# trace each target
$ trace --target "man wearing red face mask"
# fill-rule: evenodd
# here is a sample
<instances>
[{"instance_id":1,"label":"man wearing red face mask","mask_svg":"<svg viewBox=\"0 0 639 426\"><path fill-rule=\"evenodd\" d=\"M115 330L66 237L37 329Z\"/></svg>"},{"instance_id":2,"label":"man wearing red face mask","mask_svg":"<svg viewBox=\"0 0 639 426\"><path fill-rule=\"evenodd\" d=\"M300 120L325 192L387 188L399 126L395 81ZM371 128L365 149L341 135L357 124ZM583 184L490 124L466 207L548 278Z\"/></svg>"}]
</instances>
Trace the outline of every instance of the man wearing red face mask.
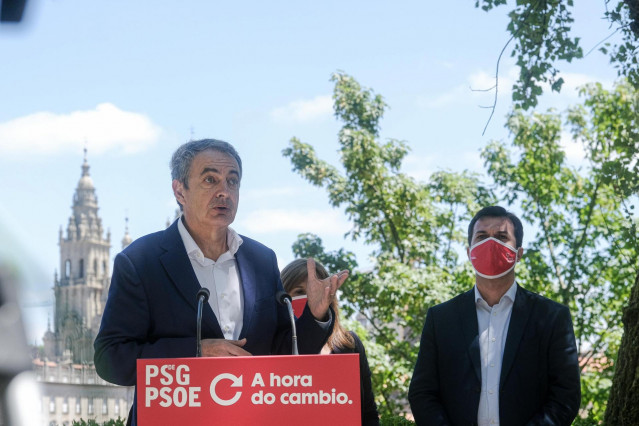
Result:
<instances>
[{"instance_id":1,"label":"man wearing red face mask","mask_svg":"<svg viewBox=\"0 0 639 426\"><path fill-rule=\"evenodd\" d=\"M410 386L409 400L417 425L502 425L506 426L529 425L570 425L577 414L580 402L580 379L576 345L569 308L524 289L515 282L515 266L522 256L523 226L515 215L497 205L481 209L471 221L468 230L468 256L475 272L476 284L471 290L428 310L422 335L420 349Z\"/></svg>"}]
</instances>

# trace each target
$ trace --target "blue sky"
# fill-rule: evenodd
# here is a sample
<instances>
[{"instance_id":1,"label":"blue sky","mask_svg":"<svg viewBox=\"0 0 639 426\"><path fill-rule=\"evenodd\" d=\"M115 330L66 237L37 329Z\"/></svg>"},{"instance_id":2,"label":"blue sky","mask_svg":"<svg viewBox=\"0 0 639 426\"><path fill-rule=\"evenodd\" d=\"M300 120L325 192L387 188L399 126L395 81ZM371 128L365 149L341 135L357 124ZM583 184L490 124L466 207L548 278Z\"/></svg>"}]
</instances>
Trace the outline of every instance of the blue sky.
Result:
<instances>
[{"instance_id":1,"label":"blue sky","mask_svg":"<svg viewBox=\"0 0 639 426\"><path fill-rule=\"evenodd\" d=\"M282 266L292 259L291 245L301 231L318 233L329 251L343 247L355 251L361 264L368 264L371 248L343 238L350 227L342 211L330 208L323 190L313 187L297 176L281 153L293 135L314 146L322 158L336 164L338 159L336 135L340 125L332 116L330 74L341 69L384 96L390 107L382 123L382 138L405 139L412 149L402 169L421 181L439 169L483 171L478 152L491 139L508 140L503 124L510 107L510 87L516 72L509 57L501 64L501 94L494 119L482 137L489 111L478 106L492 103L492 94L471 91L492 86L496 59L506 39L506 7L488 14L473 7L474 1L425 2L421 1L229 2L193 1L189 2L127 1L30 0L23 25L0 25L0 200L0 258L18 265L22 272L22 300L30 341L41 340L51 308L53 272L59 268L58 229L67 225L73 193L79 179L85 141L104 226L112 230L112 258L119 251L127 214L133 238L162 229L175 212L168 162L173 150L191 137L224 139L235 145L243 159L244 173L235 230L273 247ZM578 100L574 87L589 81L613 82L616 73L596 51L583 60L562 68L566 84L561 95L545 96L541 106L562 109ZM586 51L610 33L602 17L604 2L579 2L576 25ZM582 161L578 146L567 142L569 157L575 163Z\"/></svg>"}]
</instances>

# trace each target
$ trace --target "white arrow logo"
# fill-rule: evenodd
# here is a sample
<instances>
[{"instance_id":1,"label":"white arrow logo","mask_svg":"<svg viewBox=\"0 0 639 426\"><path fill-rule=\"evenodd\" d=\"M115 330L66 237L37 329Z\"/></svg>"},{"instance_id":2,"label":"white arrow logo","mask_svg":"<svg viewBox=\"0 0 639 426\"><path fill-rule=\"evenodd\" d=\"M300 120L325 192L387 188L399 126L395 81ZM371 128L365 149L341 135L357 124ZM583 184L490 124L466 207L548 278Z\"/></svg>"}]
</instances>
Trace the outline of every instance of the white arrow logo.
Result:
<instances>
[{"instance_id":1,"label":"white arrow logo","mask_svg":"<svg viewBox=\"0 0 639 426\"><path fill-rule=\"evenodd\" d=\"M236 392L235 396L228 400L224 400L217 396L215 389L218 382L224 379L227 379L232 381L231 387L242 387L242 376L237 377L232 374L228 373L222 373L215 377L212 381L210 387L210 391L211 397L214 402L222 406L228 406L233 404L238 401L242 393L241 391Z\"/></svg>"}]
</instances>

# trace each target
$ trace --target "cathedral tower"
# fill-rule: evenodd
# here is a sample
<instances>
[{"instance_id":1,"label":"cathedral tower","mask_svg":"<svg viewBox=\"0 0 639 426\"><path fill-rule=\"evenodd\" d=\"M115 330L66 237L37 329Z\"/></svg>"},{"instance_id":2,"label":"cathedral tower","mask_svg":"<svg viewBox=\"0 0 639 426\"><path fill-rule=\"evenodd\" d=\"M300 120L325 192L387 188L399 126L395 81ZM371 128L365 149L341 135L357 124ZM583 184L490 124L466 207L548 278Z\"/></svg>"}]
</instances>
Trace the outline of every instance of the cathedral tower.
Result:
<instances>
[{"instance_id":1,"label":"cathedral tower","mask_svg":"<svg viewBox=\"0 0 639 426\"><path fill-rule=\"evenodd\" d=\"M65 236L61 227L59 236L60 258L60 275L56 274L54 281L55 304L54 331L49 330L44 336L45 354L50 359L59 359L79 363L93 363L93 341L98 331L110 280L110 232L105 237L101 219L98 215L98 204L87 160L87 152L85 148L81 175L73 198L72 213L69 219Z\"/></svg>"}]
</instances>

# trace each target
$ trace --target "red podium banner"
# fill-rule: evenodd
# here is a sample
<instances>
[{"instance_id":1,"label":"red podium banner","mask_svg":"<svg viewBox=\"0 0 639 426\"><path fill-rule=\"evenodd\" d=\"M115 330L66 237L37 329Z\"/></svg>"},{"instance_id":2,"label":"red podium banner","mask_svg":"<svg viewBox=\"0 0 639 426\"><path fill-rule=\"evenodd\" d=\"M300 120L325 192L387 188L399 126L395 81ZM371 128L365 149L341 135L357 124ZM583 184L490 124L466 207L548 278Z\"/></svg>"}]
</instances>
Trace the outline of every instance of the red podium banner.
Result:
<instances>
[{"instance_id":1,"label":"red podium banner","mask_svg":"<svg viewBox=\"0 0 639 426\"><path fill-rule=\"evenodd\" d=\"M328 423L344 425L361 425L359 365L357 353L334 355L268 356L209 358L137 359L137 419L139 425L225 425L324 425Z\"/></svg>"}]
</instances>

